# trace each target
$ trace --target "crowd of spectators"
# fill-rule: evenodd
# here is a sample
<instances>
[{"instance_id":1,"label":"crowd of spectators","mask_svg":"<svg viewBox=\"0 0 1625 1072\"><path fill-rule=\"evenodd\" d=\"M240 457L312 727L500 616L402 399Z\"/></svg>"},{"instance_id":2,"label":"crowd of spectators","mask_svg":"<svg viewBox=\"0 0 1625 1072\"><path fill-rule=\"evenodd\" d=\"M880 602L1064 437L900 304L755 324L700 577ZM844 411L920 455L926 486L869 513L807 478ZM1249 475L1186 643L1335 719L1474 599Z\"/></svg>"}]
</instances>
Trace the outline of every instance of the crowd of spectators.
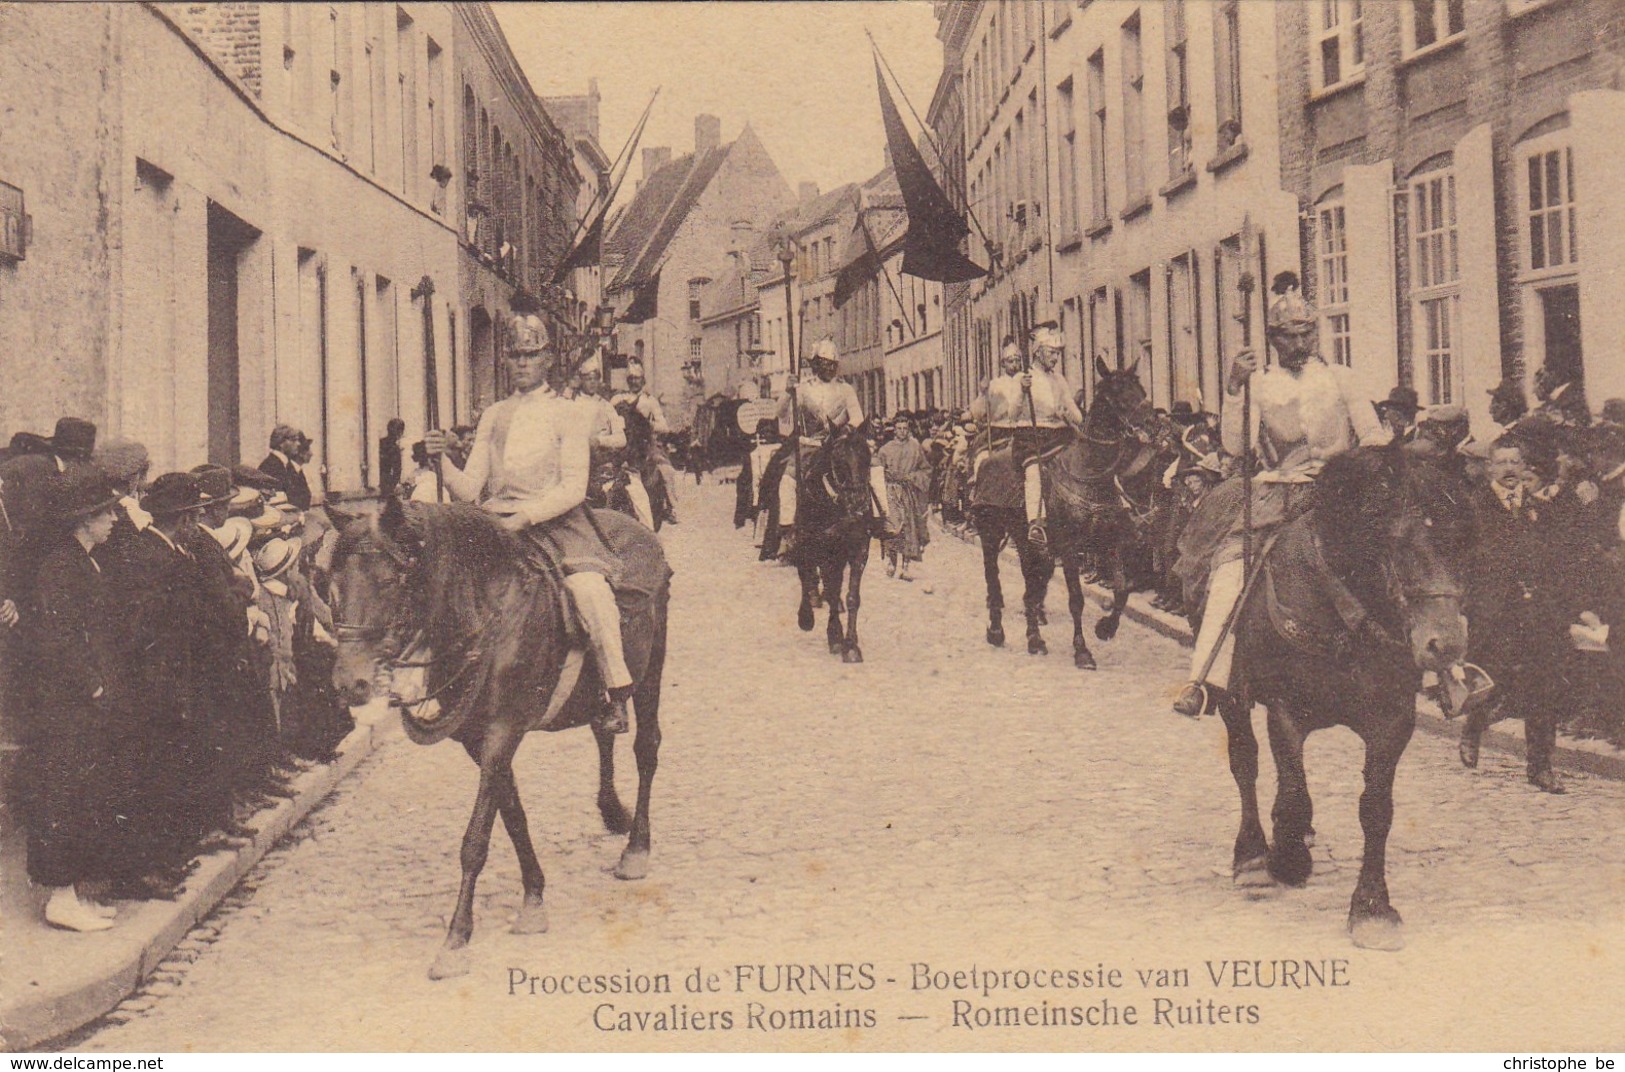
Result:
<instances>
[{"instance_id":1,"label":"crowd of spectators","mask_svg":"<svg viewBox=\"0 0 1625 1072\"><path fill-rule=\"evenodd\" d=\"M255 815L290 794L290 778L328 760L353 723L329 683L335 648L322 566L331 528L311 500L309 438L292 427L278 426L259 467L203 465L150 478L146 447L127 439L98 443L94 424L68 416L50 437L18 432L0 454L0 715L11 761L7 806L26 829L29 878L45 891L44 918L55 927L84 932L113 927L116 900L176 898L201 855L240 847L256 834Z\"/></svg>"}]
</instances>

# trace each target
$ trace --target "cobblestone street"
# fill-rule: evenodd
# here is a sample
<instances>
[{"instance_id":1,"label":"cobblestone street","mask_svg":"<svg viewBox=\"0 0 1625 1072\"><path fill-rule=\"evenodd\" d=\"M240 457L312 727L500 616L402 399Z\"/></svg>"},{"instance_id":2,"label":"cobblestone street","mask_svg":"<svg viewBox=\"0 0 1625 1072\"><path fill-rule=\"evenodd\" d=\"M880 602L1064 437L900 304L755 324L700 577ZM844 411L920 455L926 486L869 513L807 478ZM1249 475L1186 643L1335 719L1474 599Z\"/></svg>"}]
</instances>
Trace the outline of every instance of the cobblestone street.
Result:
<instances>
[{"instance_id":1,"label":"cobblestone street","mask_svg":"<svg viewBox=\"0 0 1625 1072\"><path fill-rule=\"evenodd\" d=\"M1193 724L1167 711L1188 655L1173 642L1126 620L1118 640L1095 645L1098 673L1072 669L1063 588L1051 591L1048 659L1025 655L1016 614L1006 650L985 645L979 557L971 546L939 533L925 555L935 590L886 578L877 555L864 581L862 667L828 656L821 633L795 629L795 573L757 563L748 535L731 529L732 487L684 488L684 523L663 533L676 573L650 878L627 884L610 876L623 839L604 834L595 809L596 751L588 733L532 737L518 755L517 775L545 871L552 930L520 937L506 930L519 901L518 867L499 823L478 900L471 975L443 983L425 979L456 893L458 844L475 788L475 770L456 745L419 748L398 737L382 747L188 938L147 986L74 1043L94 1050L597 1049L898 1047L916 1049L1566 1048L1617 1045L1617 997L1625 985L1625 784L1576 773L1566 797L1545 797L1524 783L1522 760L1487 750L1480 771L1462 770L1452 741L1418 734L1400 768L1388 879L1409 943L1398 955L1356 951L1342 930L1359 860L1360 751L1345 730L1312 737L1307 759L1319 841L1307 889L1244 894L1228 876L1238 809L1217 719ZM1120 990L916 991L917 963L937 968L1121 968ZM955 1023L955 998L977 1005L1139 1005L1137 1026L982 1028ZM1206 960L1347 960L1342 987L1239 989L1212 985ZM516 969L535 977L669 973L670 996L509 994ZM790 996L759 991L778 963L829 965L872 962L875 989ZM631 1010L732 1010L732 1031L609 1031L601 1003ZM771 1019L749 1023L750 1001L772 1008L874 1009L875 1026L771 1030ZM1155 1002L1257 1006L1256 1023L1179 1028L1150 1022ZM1135 969L1186 969L1189 987L1147 989ZM696 966L722 976L721 993L688 994L683 981ZM623 798L630 804L635 780L628 738L618 748ZM1266 746L1260 785L1267 810L1274 783ZM764 964L738 993L735 964Z\"/></svg>"}]
</instances>

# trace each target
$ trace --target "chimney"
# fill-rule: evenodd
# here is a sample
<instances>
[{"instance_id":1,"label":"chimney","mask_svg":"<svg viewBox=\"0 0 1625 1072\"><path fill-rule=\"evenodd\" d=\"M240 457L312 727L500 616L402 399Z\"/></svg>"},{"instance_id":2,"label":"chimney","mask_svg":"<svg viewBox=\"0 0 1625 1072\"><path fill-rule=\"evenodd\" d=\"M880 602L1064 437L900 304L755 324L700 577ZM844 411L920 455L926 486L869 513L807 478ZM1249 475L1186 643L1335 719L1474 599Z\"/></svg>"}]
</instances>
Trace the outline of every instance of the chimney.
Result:
<instances>
[{"instance_id":1,"label":"chimney","mask_svg":"<svg viewBox=\"0 0 1625 1072\"><path fill-rule=\"evenodd\" d=\"M642 149L643 171L643 179L646 181L671 160L671 150L668 146Z\"/></svg>"},{"instance_id":2,"label":"chimney","mask_svg":"<svg viewBox=\"0 0 1625 1072\"><path fill-rule=\"evenodd\" d=\"M818 183L805 181L798 184L798 202L800 206L804 207L810 204L820 196L820 189Z\"/></svg>"},{"instance_id":3,"label":"chimney","mask_svg":"<svg viewBox=\"0 0 1625 1072\"><path fill-rule=\"evenodd\" d=\"M721 139L721 121L716 115L700 114L695 117L694 130L695 153L697 157L709 151L720 147Z\"/></svg>"}]
</instances>

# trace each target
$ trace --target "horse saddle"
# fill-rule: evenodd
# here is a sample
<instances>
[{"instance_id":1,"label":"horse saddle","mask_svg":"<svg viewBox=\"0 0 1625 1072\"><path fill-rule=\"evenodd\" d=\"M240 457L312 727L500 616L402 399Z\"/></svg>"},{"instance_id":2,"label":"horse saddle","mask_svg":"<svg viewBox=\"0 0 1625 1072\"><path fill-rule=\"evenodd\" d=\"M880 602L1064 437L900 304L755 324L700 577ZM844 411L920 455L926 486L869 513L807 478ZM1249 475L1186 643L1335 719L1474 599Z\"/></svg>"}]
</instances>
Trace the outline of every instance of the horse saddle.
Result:
<instances>
[{"instance_id":1,"label":"horse saddle","mask_svg":"<svg viewBox=\"0 0 1625 1072\"><path fill-rule=\"evenodd\" d=\"M1386 635L1370 618L1365 608L1326 562L1311 515L1303 515L1290 523L1265 545L1260 562L1262 595L1271 624L1283 640L1312 654L1341 656L1349 654L1357 637L1363 635Z\"/></svg>"}]
</instances>

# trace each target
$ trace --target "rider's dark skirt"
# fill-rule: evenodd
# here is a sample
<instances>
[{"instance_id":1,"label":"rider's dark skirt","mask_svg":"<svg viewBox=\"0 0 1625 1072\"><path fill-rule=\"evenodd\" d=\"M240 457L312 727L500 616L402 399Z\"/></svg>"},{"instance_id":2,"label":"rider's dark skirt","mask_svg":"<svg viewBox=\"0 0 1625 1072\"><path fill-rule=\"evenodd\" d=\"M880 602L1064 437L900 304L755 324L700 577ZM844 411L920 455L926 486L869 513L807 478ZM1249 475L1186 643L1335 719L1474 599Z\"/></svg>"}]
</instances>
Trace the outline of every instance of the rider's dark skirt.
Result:
<instances>
[{"instance_id":1,"label":"rider's dark skirt","mask_svg":"<svg viewBox=\"0 0 1625 1072\"><path fill-rule=\"evenodd\" d=\"M1013 429L1013 450L1014 460L1018 468L1023 468L1035 461L1049 458L1064 448L1072 435L1068 427L1019 426Z\"/></svg>"},{"instance_id":2,"label":"rider's dark skirt","mask_svg":"<svg viewBox=\"0 0 1625 1072\"><path fill-rule=\"evenodd\" d=\"M554 519L526 530L526 535L546 550L566 576L576 573L601 573L615 587L621 571L621 562L603 540L586 507L578 506Z\"/></svg>"}]
</instances>

